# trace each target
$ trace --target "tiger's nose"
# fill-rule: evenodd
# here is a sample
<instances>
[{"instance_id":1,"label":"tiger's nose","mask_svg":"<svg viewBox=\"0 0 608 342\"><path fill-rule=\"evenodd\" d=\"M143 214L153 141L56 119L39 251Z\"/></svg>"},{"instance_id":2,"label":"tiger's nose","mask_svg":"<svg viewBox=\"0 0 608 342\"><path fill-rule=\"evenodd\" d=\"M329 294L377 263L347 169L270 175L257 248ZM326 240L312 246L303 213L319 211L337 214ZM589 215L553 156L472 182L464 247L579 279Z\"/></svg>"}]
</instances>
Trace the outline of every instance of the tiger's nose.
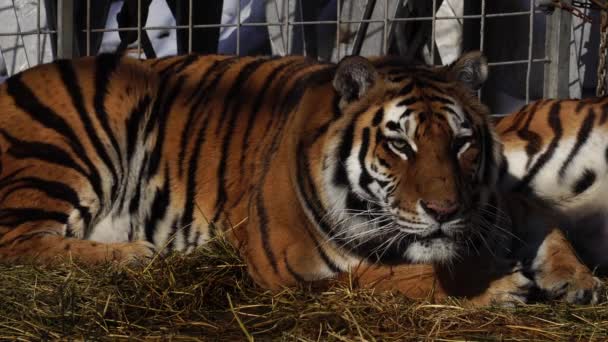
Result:
<instances>
[{"instance_id":1,"label":"tiger's nose","mask_svg":"<svg viewBox=\"0 0 608 342\"><path fill-rule=\"evenodd\" d=\"M427 201L421 200L420 203L424 211L431 216L438 222L445 222L453 218L460 208L458 204L454 202L450 201L441 202L439 201Z\"/></svg>"}]
</instances>

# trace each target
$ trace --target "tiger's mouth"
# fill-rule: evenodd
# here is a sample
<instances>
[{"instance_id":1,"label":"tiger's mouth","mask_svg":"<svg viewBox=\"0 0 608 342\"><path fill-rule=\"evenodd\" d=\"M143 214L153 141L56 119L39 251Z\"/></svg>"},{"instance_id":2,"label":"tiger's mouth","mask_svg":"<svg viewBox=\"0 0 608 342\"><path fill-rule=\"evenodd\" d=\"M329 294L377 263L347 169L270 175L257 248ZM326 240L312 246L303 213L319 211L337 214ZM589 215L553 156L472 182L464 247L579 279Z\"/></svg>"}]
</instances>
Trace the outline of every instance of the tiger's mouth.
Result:
<instances>
[{"instance_id":1,"label":"tiger's mouth","mask_svg":"<svg viewBox=\"0 0 608 342\"><path fill-rule=\"evenodd\" d=\"M452 239L454 237L449 236L441 229L435 229L434 231L429 234L419 237L421 238L418 239L422 241L427 240L433 240L437 239L444 238Z\"/></svg>"}]
</instances>

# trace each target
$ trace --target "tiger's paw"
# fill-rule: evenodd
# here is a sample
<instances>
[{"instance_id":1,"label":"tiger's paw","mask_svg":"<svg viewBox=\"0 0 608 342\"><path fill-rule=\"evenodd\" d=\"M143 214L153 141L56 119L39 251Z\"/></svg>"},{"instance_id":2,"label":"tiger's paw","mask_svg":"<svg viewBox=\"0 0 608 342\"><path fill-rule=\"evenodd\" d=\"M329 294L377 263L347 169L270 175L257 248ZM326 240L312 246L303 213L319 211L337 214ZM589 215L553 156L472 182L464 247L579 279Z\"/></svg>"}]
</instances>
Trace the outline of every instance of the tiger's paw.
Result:
<instances>
[{"instance_id":1,"label":"tiger's paw","mask_svg":"<svg viewBox=\"0 0 608 342\"><path fill-rule=\"evenodd\" d=\"M149 262L155 254L156 248L154 244L144 240L138 240L133 242L123 243L119 243L113 244L111 252L111 259L120 263L135 264L135 265Z\"/></svg>"},{"instance_id":2,"label":"tiger's paw","mask_svg":"<svg viewBox=\"0 0 608 342\"><path fill-rule=\"evenodd\" d=\"M561 270L552 270L552 272L537 272L535 276L535 281L537 285L550 299L563 300L571 304L594 304L598 303L603 286L601 280L596 277L587 269L577 271L566 269Z\"/></svg>"},{"instance_id":3,"label":"tiger's paw","mask_svg":"<svg viewBox=\"0 0 608 342\"><path fill-rule=\"evenodd\" d=\"M491 282L489 286L484 293L472 299L473 304L482 306L495 305L506 307L512 307L518 304L524 304L527 302L531 289L533 288L534 282L524 275L521 265L518 263L510 272L498 279Z\"/></svg>"}]
</instances>

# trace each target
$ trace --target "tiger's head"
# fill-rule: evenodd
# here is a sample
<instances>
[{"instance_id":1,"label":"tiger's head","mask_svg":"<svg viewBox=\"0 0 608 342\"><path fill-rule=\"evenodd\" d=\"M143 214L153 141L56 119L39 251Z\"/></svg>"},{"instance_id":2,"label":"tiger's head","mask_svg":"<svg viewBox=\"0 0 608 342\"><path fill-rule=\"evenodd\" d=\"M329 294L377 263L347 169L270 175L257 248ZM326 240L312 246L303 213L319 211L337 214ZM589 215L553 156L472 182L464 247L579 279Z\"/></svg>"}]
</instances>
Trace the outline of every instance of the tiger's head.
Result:
<instances>
[{"instance_id":1,"label":"tiger's head","mask_svg":"<svg viewBox=\"0 0 608 342\"><path fill-rule=\"evenodd\" d=\"M475 92L487 78L487 61L478 51L464 55L452 65L436 68L409 65L399 59L388 57L369 60L362 57L347 57L338 64L333 82L342 116L331 128L325 145L322 176L324 184L323 201L327 211L325 220L328 238L350 252L374 262L391 263L414 262L449 262L466 250L483 232L478 220L488 201L490 191L494 185L500 156L500 145L488 120L488 109L478 101Z\"/></svg>"}]
</instances>

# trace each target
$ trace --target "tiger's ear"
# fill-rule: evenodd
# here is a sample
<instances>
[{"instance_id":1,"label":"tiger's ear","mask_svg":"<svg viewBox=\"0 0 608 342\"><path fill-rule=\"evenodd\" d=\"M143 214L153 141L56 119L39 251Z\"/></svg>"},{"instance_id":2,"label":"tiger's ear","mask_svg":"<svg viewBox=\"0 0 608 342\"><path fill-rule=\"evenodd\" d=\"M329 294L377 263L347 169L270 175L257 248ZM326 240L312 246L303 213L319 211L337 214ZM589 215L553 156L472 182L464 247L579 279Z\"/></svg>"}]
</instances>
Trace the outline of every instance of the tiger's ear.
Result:
<instances>
[{"instance_id":1,"label":"tiger's ear","mask_svg":"<svg viewBox=\"0 0 608 342\"><path fill-rule=\"evenodd\" d=\"M345 104L361 98L374 84L378 78L378 73L375 68L366 58L358 56L349 56L342 59L338 64L336 72L333 81L333 86L341 97L341 104Z\"/></svg>"},{"instance_id":2,"label":"tiger's ear","mask_svg":"<svg viewBox=\"0 0 608 342\"><path fill-rule=\"evenodd\" d=\"M488 66L486 57L479 51L474 51L463 54L457 61L448 67L450 78L461 82L474 91L479 89L486 80L488 75Z\"/></svg>"}]
</instances>

